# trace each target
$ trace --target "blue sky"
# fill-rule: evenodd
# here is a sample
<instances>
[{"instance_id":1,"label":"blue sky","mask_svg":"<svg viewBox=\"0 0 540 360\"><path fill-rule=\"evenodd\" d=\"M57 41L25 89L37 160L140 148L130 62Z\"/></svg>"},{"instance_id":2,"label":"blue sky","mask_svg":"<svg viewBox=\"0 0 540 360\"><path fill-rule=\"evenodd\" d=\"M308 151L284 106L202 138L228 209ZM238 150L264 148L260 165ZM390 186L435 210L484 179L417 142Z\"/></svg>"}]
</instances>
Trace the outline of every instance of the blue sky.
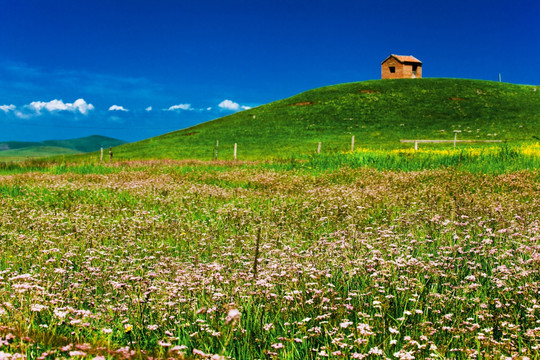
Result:
<instances>
[{"instance_id":1,"label":"blue sky","mask_svg":"<svg viewBox=\"0 0 540 360\"><path fill-rule=\"evenodd\" d=\"M497 80L500 72L504 82L540 85L539 61L540 57L540 0L403 1L283 0L257 1L80 0L0 0L0 140L36 141L50 139L63 139L98 134L134 141L158 135L297 94L321 86L380 78L380 63L390 54L413 55L423 61L423 77L452 77Z\"/></svg>"}]
</instances>

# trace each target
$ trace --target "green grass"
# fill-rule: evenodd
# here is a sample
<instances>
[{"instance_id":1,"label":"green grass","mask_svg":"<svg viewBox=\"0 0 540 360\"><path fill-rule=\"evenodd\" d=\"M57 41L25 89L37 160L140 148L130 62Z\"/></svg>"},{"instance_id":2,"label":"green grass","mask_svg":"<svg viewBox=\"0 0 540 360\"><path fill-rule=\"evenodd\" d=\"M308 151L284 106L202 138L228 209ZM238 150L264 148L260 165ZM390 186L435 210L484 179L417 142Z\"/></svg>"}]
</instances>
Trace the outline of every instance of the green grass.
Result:
<instances>
[{"instance_id":1,"label":"green grass","mask_svg":"<svg viewBox=\"0 0 540 360\"><path fill-rule=\"evenodd\" d=\"M454 139L454 130L460 130L459 139L477 139L502 140L514 144L531 143L540 137L540 91L536 91L537 87L475 80L455 79L402 79L398 80L379 80L335 85L307 91L298 95L192 127L153 138L115 148L115 159L213 159L216 140L219 140L218 159L233 159L234 142L238 144L238 158L247 160L285 158L316 152L318 142L322 142L322 153L332 153L350 150L351 136L355 135L355 147L378 149L412 148L413 144L400 144L400 139ZM449 148L451 144L443 144L437 148Z\"/></svg>"},{"instance_id":2,"label":"green grass","mask_svg":"<svg viewBox=\"0 0 540 360\"><path fill-rule=\"evenodd\" d=\"M220 171L232 167L281 170L293 170L305 173L317 174L342 169L372 168L383 171L387 170L400 171L415 171L451 168L472 173L480 173L501 174L515 171L540 169L540 143L526 145L512 145L504 144L479 147L462 147L443 149L426 147L417 151L412 149L387 150L383 149L358 149L353 152L343 152L314 154L266 161L238 161L168 160L142 160L132 161L120 160L99 162L91 157L79 162L67 162L68 156L62 161L46 159L32 159L15 163L0 163L0 174L12 174L36 171L57 174L73 173L82 174L108 174L117 173L128 169L132 171L150 171L158 173L164 169L172 167L182 174L188 174L192 172L211 172Z\"/></svg>"},{"instance_id":3,"label":"green grass","mask_svg":"<svg viewBox=\"0 0 540 360\"><path fill-rule=\"evenodd\" d=\"M350 153L318 154L311 155L304 161L297 160L275 164L276 168L287 169L303 169L313 172L335 170L342 168L358 168L367 167L382 170L413 171L429 170L449 168L476 173L494 173L501 174L516 171L540 168L540 145L525 147L503 145L480 148L467 148L443 150L434 149L417 151L413 150L361 150Z\"/></svg>"}]
</instances>

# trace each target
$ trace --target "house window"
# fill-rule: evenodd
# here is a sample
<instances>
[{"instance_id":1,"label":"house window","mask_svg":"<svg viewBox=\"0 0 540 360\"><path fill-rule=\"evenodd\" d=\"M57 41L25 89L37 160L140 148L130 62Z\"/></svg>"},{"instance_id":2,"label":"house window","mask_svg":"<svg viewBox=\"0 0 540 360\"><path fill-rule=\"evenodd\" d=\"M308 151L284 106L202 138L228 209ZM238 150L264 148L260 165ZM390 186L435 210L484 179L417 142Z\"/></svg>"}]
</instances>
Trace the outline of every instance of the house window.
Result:
<instances>
[{"instance_id":1,"label":"house window","mask_svg":"<svg viewBox=\"0 0 540 360\"><path fill-rule=\"evenodd\" d=\"M394 66L390 66L389 69L390 73L395 73L395 67Z\"/></svg>"}]
</instances>

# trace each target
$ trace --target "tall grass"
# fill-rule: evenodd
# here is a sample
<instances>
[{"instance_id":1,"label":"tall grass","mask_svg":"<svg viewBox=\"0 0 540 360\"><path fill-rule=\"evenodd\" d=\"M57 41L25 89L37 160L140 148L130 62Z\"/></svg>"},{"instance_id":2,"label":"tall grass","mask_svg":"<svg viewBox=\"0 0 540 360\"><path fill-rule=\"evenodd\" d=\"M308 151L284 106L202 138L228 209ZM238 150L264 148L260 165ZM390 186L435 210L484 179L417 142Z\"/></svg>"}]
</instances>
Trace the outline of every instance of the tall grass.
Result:
<instances>
[{"instance_id":1,"label":"tall grass","mask_svg":"<svg viewBox=\"0 0 540 360\"><path fill-rule=\"evenodd\" d=\"M384 150L374 150L360 149L354 152L326 154L316 154L304 159L292 159L288 161L281 161L280 168L291 169L295 168L315 171L334 170L344 167L351 168L367 167L382 170L414 171L450 168L473 172L502 174L508 172L530 169L540 169L540 145L527 146L510 146L506 145L495 147L454 149L450 150L433 149L423 150L409 150L405 149L388 151Z\"/></svg>"},{"instance_id":2,"label":"tall grass","mask_svg":"<svg viewBox=\"0 0 540 360\"><path fill-rule=\"evenodd\" d=\"M141 171L139 165L106 174L60 171L0 175L0 245L0 342L4 353L49 359L100 356L130 358L211 358L229 357L237 359L396 358L402 359L539 357L538 304L540 248L538 242L540 171L534 170L499 174L464 171L453 168L407 172L345 167L320 172L276 170L273 164L201 167L190 164L185 172L177 165L160 168L156 162Z\"/></svg>"}]
</instances>

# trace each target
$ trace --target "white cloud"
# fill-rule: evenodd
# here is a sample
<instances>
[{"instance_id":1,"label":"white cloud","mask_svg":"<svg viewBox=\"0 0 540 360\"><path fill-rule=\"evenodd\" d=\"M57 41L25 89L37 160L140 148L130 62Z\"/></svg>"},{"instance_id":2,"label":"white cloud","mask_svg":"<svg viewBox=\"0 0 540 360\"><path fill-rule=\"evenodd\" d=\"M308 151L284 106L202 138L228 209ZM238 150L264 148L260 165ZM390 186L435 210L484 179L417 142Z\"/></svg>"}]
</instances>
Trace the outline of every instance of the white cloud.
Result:
<instances>
[{"instance_id":1,"label":"white cloud","mask_svg":"<svg viewBox=\"0 0 540 360\"><path fill-rule=\"evenodd\" d=\"M152 106L148 106L145 110L148 112L152 111L153 107L152 109Z\"/></svg>"},{"instance_id":2,"label":"white cloud","mask_svg":"<svg viewBox=\"0 0 540 360\"><path fill-rule=\"evenodd\" d=\"M239 104L230 100L227 99L223 101L218 105L221 109L233 111L246 110L251 109L251 107Z\"/></svg>"},{"instance_id":3,"label":"white cloud","mask_svg":"<svg viewBox=\"0 0 540 360\"><path fill-rule=\"evenodd\" d=\"M10 105L2 105L0 106L0 110L1 110L7 113L8 112L16 109L16 106L12 104Z\"/></svg>"},{"instance_id":4,"label":"white cloud","mask_svg":"<svg viewBox=\"0 0 540 360\"><path fill-rule=\"evenodd\" d=\"M44 109L50 112L61 111L79 112L85 115L87 114L89 110L93 110L94 106L88 103L83 99L78 99L73 103L65 103L61 100L56 99L48 102L37 101L31 102L27 107L34 110L38 115Z\"/></svg>"},{"instance_id":5,"label":"white cloud","mask_svg":"<svg viewBox=\"0 0 540 360\"><path fill-rule=\"evenodd\" d=\"M91 104L86 103L83 99L77 99L73 104L73 105L79 112L83 114L87 114L88 111L94 109L94 106Z\"/></svg>"},{"instance_id":6,"label":"white cloud","mask_svg":"<svg viewBox=\"0 0 540 360\"><path fill-rule=\"evenodd\" d=\"M179 105L174 105L170 107L167 109L168 111L181 110L194 110L191 108L191 104L177 104Z\"/></svg>"},{"instance_id":7,"label":"white cloud","mask_svg":"<svg viewBox=\"0 0 540 360\"><path fill-rule=\"evenodd\" d=\"M228 110L236 111L239 110L240 106L238 103L225 99L227 100L222 101L218 106L223 109Z\"/></svg>"},{"instance_id":8,"label":"white cloud","mask_svg":"<svg viewBox=\"0 0 540 360\"><path fill-rule=\"evenodd\" d=\"M63 103L63 101L61 100L56 100L56 99L49 102L35 101L31 102L28 106L33 109L37 112L41 112L41 110L45 109L49 111L58 111L67 110L68 108L67 104Z\"/></svg>"},{"instance_id":9,"label":"white cloud","mask_svg":"<svg viewBox=\"0 0 540 360\"><path fill-rule=\"evenodd\" d=\"M114 105L113 105L107 110L112 111L121 111L125 112L130 111L122 106Z\"/></svg>"},{"instance_id":10,"label":"white cloud","mask_svg":"<svg viewBox=\"0 0 540 360\"><path fill-rule=\"evenodd\" d=\"M18 110L16 111L15 112L15 116L21 119L28 119L32 117L32 115L25 113L22 112Z\"/></svg>"}]
</instances>

